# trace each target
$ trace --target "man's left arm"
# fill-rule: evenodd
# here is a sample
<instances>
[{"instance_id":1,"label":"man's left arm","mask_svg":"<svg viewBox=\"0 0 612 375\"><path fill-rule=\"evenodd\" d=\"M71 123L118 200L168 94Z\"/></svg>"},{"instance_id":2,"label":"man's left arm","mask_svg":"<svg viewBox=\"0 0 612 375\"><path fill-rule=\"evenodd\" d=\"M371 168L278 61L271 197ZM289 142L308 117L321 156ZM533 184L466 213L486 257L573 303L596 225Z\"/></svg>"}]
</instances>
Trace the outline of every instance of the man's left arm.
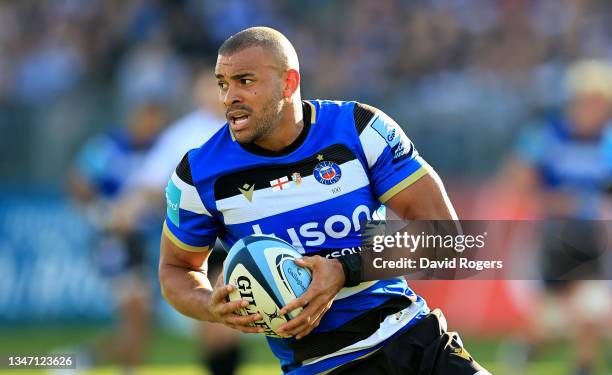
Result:
<instances>
[{"instance_id":1,"label":"man's left arm","mask_svg":"<svg viewBox=\"0 0 612 375\"><path fill-rule=\"evenodd\" d=\"M408 220L456 220L457 216L440 179L433 169L420 157L414 146L397 123L385 114L375 108L357 103L354 108L355 124L365 160L370 172L372 190L379 200L396 213L400 218ZM309 268L313 275L311 284L303 295L287 304L279 313L284 314L300 307L304 308L298 316L279 328L281 334L302 338L316 328L325 312L330 308L334 298L343 287L355 286L360 282L375 279L374 275L364 274L362 265L367 261L369 254L351 254L333 260L318 256L306 257L295 261L297 265Z\"/></svg>"},{"instance_id":2,"label":"man's left arm","mask_svg":"<svg viewBox=\"0 0 612 375\"><path fill-rule=\"evenodd\" d=\"M444 188L442 181L434 170L429 167L429 172L409 186L392 197L385 204L402 219L411 220L457 220L457 215Z\"/></svg>"},{"instance_id":3,"label":"man's left arm","mask_svg":"<svg viewBox=\"0 0 612 375\"><path fill-rule=\"evenodd\" d=\"M295 261L297 265L311 269L318 277L314 277L310 287L303 295L287 304L280 312L284 314L300 307L305 308L296 318L285 324L282 328L283 334L300 338L305 336L318 326L323 315L330 307L337 293L345 286L346 278L342 263L337 259L329 259L319 256L314 256ZM438 175L430 168L428 172L412 184L391 197L385 204L401 218L412 220L435 220L452 221L457 220L457 216ZM362 275L361 281L368 281L368 275ZM368 254L355 254L354 256L366 257ZM367 261L362 258L362 262Z\"/></svg>"}]
</instances>

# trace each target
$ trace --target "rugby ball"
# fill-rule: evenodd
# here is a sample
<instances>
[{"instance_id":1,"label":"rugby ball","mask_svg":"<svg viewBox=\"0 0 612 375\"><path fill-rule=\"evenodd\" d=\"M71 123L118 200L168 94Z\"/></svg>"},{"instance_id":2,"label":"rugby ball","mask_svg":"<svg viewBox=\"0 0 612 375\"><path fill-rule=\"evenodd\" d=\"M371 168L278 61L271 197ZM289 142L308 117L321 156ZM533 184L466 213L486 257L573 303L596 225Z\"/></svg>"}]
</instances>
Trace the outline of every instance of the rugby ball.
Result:
<instances>
[{"instance_id":1,"label":"rugby ball","mask_svg":"<svg viewBox=\"0 0 612 375\"><path fill-rule=\"evenodd\" d=\"M233 285L235 289L228 296L229 301L244 299L250 303L247 307L239 309L236 313L244 316L260 313L263 318L251 325L262 327L265 335L273 337L283 337L275 332L279 326L297 316L302 309L300 308L281 316L279 312L287 303L303 294L311 283L311 274L308 269L297 266L293 260L303 257L295 248L288 243L275 237L266 235L251 235L237 241L230 250L224 263L223 272L225 284Z\"/></svg>"}]
</instances>

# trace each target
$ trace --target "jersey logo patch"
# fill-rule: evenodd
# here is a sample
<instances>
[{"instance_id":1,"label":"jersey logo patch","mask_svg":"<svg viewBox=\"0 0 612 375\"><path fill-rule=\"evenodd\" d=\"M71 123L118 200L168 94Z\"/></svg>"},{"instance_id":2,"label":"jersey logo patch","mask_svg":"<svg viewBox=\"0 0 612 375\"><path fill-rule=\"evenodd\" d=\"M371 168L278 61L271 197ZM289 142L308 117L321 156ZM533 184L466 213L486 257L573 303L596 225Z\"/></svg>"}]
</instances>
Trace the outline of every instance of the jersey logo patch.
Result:
<instances>
[{"instance_id":1,"label":"jersey logo patch","mask_svg":"<svg viewBox=\"0 0 612 375\"><path fill-rule=\"evenodd\" d=\"M243 186L238 188L238 189L246 199L250 202L252 202L252 197L255 186L255 184L252 184L250 185L246 183Z\"/></svg>"},{"instance_id":2,"label":"jersey logo patch","mask_svg":"<svg viewBox=\"0 0 612 375\"><path fill-rule=\"evenodd\" d=\"M284 176L271 181L270 180L270 184L272 188L272 191L277 191L290 189L291 185L287 176Z\"/></svg>"},{"instance_id":3,"label":"jersey logo patch","mask_svg":"<svg viewBox=\"0 0 612 375\"><path fill-rule=\"evenodd\" d=\"M342 174L339 166L335 163L331 161L322 161L316 165L313 174L316 180L320 183L325 185L329 185L334 184L340 180Z\"/></svg>"},{"instance_id":4,"label":"jersey logo patch","mask_svg":"<svg viewBox=\"0 0 612 375\"><path fill-rule=\"evenodd\" d=\"M390 148L393 154L393 164L409 156L412 151L412 147L410 143L403 140L400 134L399 127L395 122L388 123L379 117L373 121L371 126L385 141Z\"/></svg>"},{"instance_id":5,"label":"jersey logo patch","mask_svg":"<svg viewBox=\"0 0 612 375\"><path fill-rule=\"evenodd\" d=\"M300 174L296 172L291 175L292 180L296 186L299 186L302 182L302 178Z\"/></svg>"},{"instance_id":6,"label":"jersey logo patch","mask_svg":"<svg viewBox=\"0 0 612 375\"><path fill-rule=\"evenodd\" d=\"M472 361L472 358L468 352L462 347L458 348L454 348L451 350L451 354L458 356L468 361Z\"/></svg>"},{"instance_id":7,"label":"jersey logo patch","mask_svg":"<svg viewBox=\"0 0 612 375\"><path fill-rule=\"evenodd\" d=\"M181 194L181 190L176 186L172 180L170 180L166 188L167 212L168 217L173 224L177 227L179 227L180 220L179 210Z\"/></svg>"}]
</instances>

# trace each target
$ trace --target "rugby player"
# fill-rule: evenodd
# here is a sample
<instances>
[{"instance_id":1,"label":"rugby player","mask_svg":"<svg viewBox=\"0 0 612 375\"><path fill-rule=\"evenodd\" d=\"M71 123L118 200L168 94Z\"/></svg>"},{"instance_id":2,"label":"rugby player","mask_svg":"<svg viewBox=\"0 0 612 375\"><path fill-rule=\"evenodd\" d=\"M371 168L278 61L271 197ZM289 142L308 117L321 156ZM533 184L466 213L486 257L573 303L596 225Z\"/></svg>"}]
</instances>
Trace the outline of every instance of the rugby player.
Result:
<instances>
[{"instance_id":1,"label":"rugby player","mask_svg":"<svg viewBox=\"0 0 612 375\"><path fill-rule=\"evenodd\" d=\"M197 73L193 90L194 101L197 108L169 125L147 153L139 168L131 176L120 200L113 206L112 225L121 232L128 232L148 215L161 215L165 206L163 192L169 176L171 176L177 164L188 150L199 146L211 137L222 125L215 87L217 82L210 73L210 68ZM200 343L199 353L200 363L213 375L234 375L241 361L240 333L223 325L201 322L197 328ZM214 251L208 261L209 270L212 277L222 272L222 267L226 251Z\"/></svg>"},{"instance_id":2,"label":"rugby player","mask_svg":"<svg viewBox=\"0 0 612 375\"><path fill-rule=\"evenodd\" d=\"M128 177L135 173L166 122L166 109L154 101L146 100L134 108L125 127L113 128L87 141L80 152L69 176L68 185L72 196L80 203L89 222L95 230L92 246L93 262L100 274L109 281L117 307L117 325L105 340L99 340L91 345L84 345L76 350L79 354L80 367L87 362L97 362L106 359L116 360L122 366L122 373L130 373L141 363L143 354L147 348L152 317L153 289L147 253L146 234L149 229L146 220L142 220L128 230L114 230L109 213L125 191Z\"/></svg>"},{"instance_id":3,"label":"rugby player","mask_svg":"<svg viewBox=\"0 0 612 375\"><path fill-rule=\"evenodd\" d=\"M529 343L527 353L534 353L550 341L569 334L575 354L572 363L574 375L590 375L595 373L604 335L609 326L612 303L609 283L605 282L606 267L604 255L607 247L606 230L603 220L610 220L611 212L607 210L610 200L612 168L612 65L602 60L581 60L570 65L564 77L566 94L569 99L563 111L537 122L522 133L510 164L524 178L513 182L516 187L543 200L543 213L548 220L544 225L540 247L539 262L544 288L534 304L534 313L530 315L525 334ZM517 360L511 364L516 368Z\"/></svg>"},{"instance_id":4,"label":"rugby player","mask_svg":"<svg viewBox=\"0 0 612 375\"><path fill-rule=\"evenodd\" d=\"M259 333L262 329L248 325L262 318L258 315L245 317L234 314L246 301L226 302L225 298L233 287L218 279L214 289L207 277L206 261L217 236L228 248L239 239L255 233L273 234L288 241L307 255L299 264L312 270L313 281L306 293L283 308L281 314L304 306L299 316L281 327L281 333L291 338L267 338L271 349L278 359L284 374L488 374L465 350L458 335L446 331L446 322L439 310L430 311L425 301L408 287L404 279L362 280L358 255L348 254L330 260L325 255L359 246L361 222L372 219L384 219L385 205L404 219L456 219L456 215L439 178L421 157L398 125L381 111L361 103L301 99L298 57L291 43L278 31L263 27L245 29L227 39L219 49L215 73L219 86L220 98L225 106L227 123L201 147L188 152L179 164L166 189L168 209L161 242L160 281L164 296L179 312L196 319L221 323L246 333Z\"/></svg>"}]
</instances>

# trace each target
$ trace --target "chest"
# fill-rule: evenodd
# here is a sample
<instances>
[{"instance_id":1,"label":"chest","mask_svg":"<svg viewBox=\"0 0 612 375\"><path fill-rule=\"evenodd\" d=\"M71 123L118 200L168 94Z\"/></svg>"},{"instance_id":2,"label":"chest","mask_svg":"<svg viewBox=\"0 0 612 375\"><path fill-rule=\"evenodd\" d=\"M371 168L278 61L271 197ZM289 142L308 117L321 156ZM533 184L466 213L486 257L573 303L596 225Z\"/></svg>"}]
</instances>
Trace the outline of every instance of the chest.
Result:
<instances>
[{"instance_id":1,"label":"chest","mask_svg":"<svg viewBox=\"0 0 612 375\"><path fill-rule=\"evenodd\" d=\"M364 164L359 155L346 146L337 144L317 151L302 159L291 163L258 166L221 177L215 182L215 198L216 208L226 230L225 234L229 243L239 238L253 233L273 234L294 244L297 248L308 249L314 247L341 247L358 241L361 223L370 220L380 205L374 195L370 186L370 178Z\"/></svg>"},{"instance_id":2,"label":"chest","mask_svg":"<svg viewBox=\"0 0 612 375\"><path fill-rule=\"evenodd\" d=\"M554 186L560 186L581 188L596 187L602 184L612 176L612 163L606 157L601 143L568 142L556 141L549 144L549 150L542 166L550 184Z\"/></svg>"}]
</instances>

